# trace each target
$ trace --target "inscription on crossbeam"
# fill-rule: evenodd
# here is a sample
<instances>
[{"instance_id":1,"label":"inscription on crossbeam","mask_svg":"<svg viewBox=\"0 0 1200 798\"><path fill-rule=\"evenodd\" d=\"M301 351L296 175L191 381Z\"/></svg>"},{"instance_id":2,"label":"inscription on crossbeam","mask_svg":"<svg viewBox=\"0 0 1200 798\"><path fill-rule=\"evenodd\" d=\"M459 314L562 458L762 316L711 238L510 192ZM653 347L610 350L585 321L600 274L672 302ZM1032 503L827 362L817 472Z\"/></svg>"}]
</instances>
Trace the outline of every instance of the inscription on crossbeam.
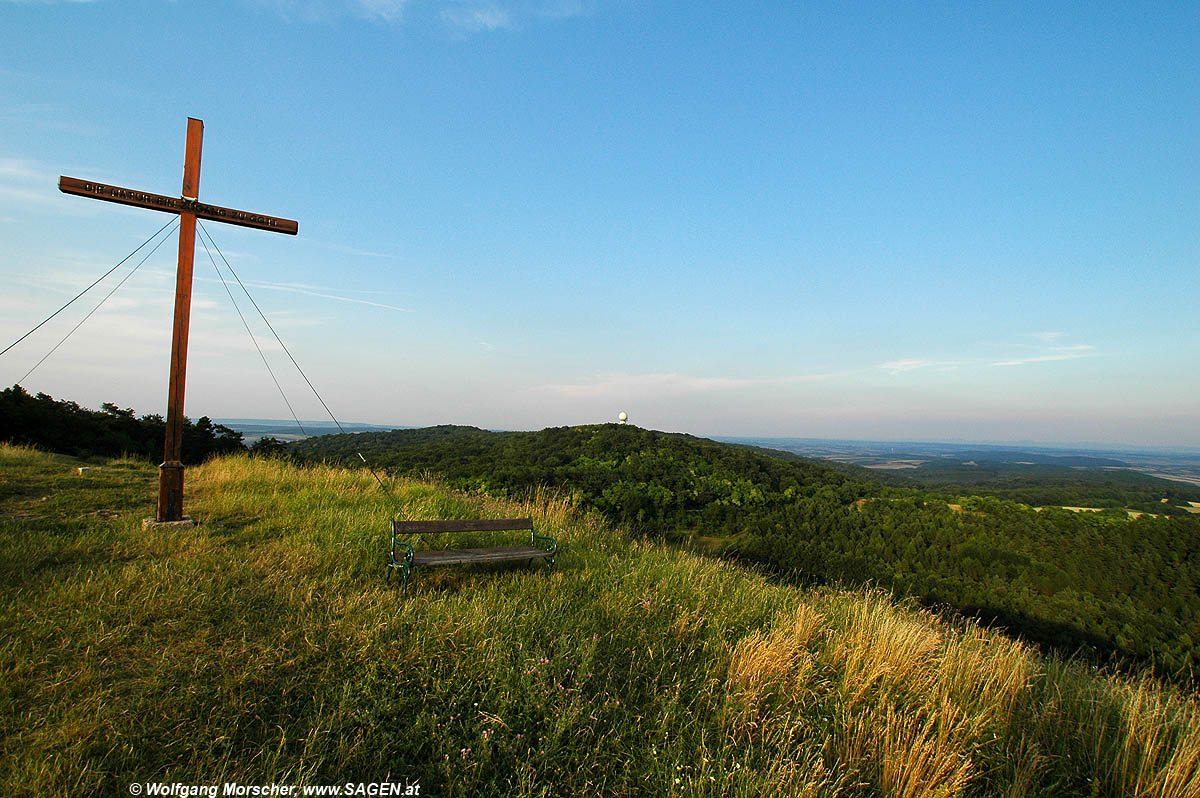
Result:
<instances>
[{"instance_id":1,"label":"inscription on crossbeam","mask_svg":"<svg viewBox=\"0 0 1200 798\"><path fill-rule=\"evenodd\" d=\"M61 192L172 213L193 213L199 218L293 235L298 233L298 223L295 221L201 203L194 199L161 195L71 177L62 176L58 183Z\"/></svg>"}]
</instances>

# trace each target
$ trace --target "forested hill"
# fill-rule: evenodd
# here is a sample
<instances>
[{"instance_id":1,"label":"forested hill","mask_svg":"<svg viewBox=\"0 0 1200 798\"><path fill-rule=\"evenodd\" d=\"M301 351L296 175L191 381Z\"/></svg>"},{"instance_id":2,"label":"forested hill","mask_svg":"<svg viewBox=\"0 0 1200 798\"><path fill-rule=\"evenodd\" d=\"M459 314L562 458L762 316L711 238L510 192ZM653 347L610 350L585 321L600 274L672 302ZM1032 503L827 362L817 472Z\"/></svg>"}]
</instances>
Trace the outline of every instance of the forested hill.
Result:
<instances>
[{"instance_id":1,"label":"forested hill","mask_svg":"<svg viewBox=\"0 0 1200 798\"><path fill-rule=\"evenodd\" d=\"M842 505L880 492L880 486L793 455L627 425L609 424L545 429L538 432L491 432L472 427L449 426L309 438L289 445L287 451L303 459L357 464L359 451L373 465L409 475L433 474L455 487L515 497L543 485L569 493L576 506L590 507L621 523L644 532L681 533L700 531L707 535L727 536L748 530L769 509L819 495Z\"/></svg>"}]
</instances>

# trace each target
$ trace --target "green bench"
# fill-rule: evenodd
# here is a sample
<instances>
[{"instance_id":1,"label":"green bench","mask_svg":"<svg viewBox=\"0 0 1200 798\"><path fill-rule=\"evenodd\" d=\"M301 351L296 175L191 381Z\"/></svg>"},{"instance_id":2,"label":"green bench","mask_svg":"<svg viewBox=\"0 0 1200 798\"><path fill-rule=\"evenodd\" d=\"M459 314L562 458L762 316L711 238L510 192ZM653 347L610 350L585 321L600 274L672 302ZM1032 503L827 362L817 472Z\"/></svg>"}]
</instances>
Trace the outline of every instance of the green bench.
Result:
<instances>
[{"instance_id":1,"label":"green bench","mask_svg":"<svg viewBox=\"0 0 1200 798\"><path fill-rule=\"evenodd\" d=\"M404 597L414 568L486 563L545 560L549 571L553 569L558 544L553 538L535 533L532 518L513 519L450 520L415 521L393 520L392 539L387 571L388 582L393 570L398 570L402 580ZM412 540L423 541L424 535L463 533L493 533L529 531L529 545L509 545L479 548L441 549L417 549Z\"/></svg>"}]
</instances>

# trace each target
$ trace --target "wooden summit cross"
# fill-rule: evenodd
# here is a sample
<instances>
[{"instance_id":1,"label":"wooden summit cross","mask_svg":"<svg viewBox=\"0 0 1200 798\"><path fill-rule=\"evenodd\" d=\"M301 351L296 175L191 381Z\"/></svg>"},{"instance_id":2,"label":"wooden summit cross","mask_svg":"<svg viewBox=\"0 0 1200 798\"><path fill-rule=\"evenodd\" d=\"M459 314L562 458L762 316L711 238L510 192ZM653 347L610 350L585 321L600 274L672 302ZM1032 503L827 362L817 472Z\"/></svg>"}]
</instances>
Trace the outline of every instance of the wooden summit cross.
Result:
<instances>
[{"instance_id":1,"label":"wooden summit cross","mask_svg":"<svg viewBox=\"0 0 1200 798\"><path fill-rule=\"evenodd\" d=\"M185 378L190 312L196 222L198 218L293 235L299 231L296 221L198 203L203 121L189 117L188 121L181 197L175 198L63 176L59 179L59 189L65 193L177 214L180 218L178 259L164 455L164 461L160 466L160 479L156 521L160 523L183 521L182 508L184 466L181 461Z\"/></svg>"}]
</instances>

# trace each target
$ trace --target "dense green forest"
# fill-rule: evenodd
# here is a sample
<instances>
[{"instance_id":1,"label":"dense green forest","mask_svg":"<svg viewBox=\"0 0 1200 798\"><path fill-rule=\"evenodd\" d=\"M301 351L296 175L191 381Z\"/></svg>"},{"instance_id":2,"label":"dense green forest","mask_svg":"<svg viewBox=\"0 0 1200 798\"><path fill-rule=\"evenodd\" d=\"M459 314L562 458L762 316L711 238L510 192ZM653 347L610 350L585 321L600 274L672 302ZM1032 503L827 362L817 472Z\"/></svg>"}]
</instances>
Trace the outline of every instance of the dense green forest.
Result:
<instances>
[{"instance_id":1,"label":"dense green forest","mask_svg":"<svg viewBox=\"0 0 1200 798\"><path fill-rule=\"evenodd\" d=\"M1200 486L1163 479L1138 472L1115 467L1077 466L1044 463L1016 464L1007 461L989 460L979 454L966 465L957 458L945 461L931 461L914 470L894 472L889 484L910 486L941 495L979 494L1008 499L1033 506L1074 506L1108 508L1124 508L1157 514L1178 515L1186 512L1181 506L1190 501L1200 501Z\"/></svg>"},{"instance_id":2,"label":"dense green forest","mask_svg":"<svg viewBox=\"0 0 1200 798\"><path fill-rule=\"evenodd\" d=\"M1123 461L1089 456L1038 455L1022 450L964 450L953 455L930 457L913 468L877 468L836 460L819 460L830 467L855 478L888 486L913 489L954 502L962 495L976 495L1003 498L1034 507L1068 506L1107 509L1126 509L1163 515L1187 515L1187 502L1200 502L1200 485L1151 475L1134 469ZM781 458L803 459L800 454L772 449ZM1018 462L1030 457L1036 462Z\"/></svg>"},{"instance_id":3,"label":"dense green forest","mask_svg":"<svg viewBox=\"0 0 1200 798\"><path fill-rule=\"evenodd\" d=\"M935 492L884 485L795 456L781 457L771 451L613 424L498 434L465 426L317 437L289 445L288 452L299 459L357 463L359 451L373 464L399 473L436 476L456 487L515 497L543 484L564 491L577 507L593 509L634 530L676 538L694 534L720 538L724 553L761 564L792 580L811 583L875 584L982 619L1045 646L1152 664L1161 675L1190 680L1200 645L1200 518L1193 516L1129 518L1123 509L1094 514L1032 508L1004 498L971 496L969 487L958 494L944 487Z\"/></svg>"},{"instance_id":4,"label":"dense green forest","mask_svg":"<svg viewBox=\"0 0 1200 798\"><path fill-rule=\"evenodd\" d=\"M71 401L57 400L43 392L32 396L19 385L0 391L0 441L31 445L48 450L80 457L109 457L127 454L158 462L162 458L165 432L165 420L159 415L136 416L132 409L123 409L105 402L100 411L90 410ZM244 450L241 433L202 417L194 422L185 418L183 433L183 456L186 463L198 463L218 454Z\"/></svg>"}]
</instances>

